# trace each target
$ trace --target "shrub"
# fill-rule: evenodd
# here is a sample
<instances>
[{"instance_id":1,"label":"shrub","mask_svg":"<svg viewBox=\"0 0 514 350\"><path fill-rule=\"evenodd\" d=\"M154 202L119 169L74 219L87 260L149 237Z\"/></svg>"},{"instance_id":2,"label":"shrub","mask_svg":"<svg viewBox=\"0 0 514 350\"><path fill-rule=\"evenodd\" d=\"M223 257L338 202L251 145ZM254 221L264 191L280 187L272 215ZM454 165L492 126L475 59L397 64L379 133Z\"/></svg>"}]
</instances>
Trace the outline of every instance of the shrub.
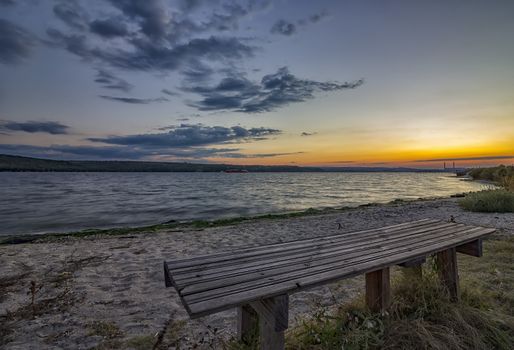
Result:
<instances>
[{"instance_id":1,"label":"shrub","mask_svg":"<svg viewBox=\"0 0 514 350\"><path fill-rule=\"evenodd\" d=\"M488 190L471 193L467 195L459 201L461 207L467 210L477 212L496 212L501 213L510 212L514 212L514 193L507 190L500 189L498 190Z\"/></svg>"}]
</instances>

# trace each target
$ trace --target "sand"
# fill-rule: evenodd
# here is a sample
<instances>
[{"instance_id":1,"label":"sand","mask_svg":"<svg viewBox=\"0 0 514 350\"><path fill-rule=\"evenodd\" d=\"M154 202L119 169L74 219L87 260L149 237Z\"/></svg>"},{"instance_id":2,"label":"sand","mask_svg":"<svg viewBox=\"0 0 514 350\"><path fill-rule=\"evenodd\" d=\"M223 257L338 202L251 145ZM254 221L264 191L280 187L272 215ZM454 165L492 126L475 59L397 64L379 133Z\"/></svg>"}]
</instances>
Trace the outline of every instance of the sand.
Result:
<instances>
[{"instance_id":1,"label":"sand","mask_svg":"<svg viewBox=\"0 0 514 350\"><path fill-rule=\"evenodd\" d=\"M0 246L0 349L84 349L99 348L140 349L151 348L156 343L162 348L220 348L223 341L234 335L235 311L231 310L197 320L190 320L173 288L164 288L162 260L228 250L233 247L263 244L338 233L338 223L347 231L371 228L424 218L448 220L452 214L457 222L497 228L499 234L514 234L514 214L474 213L462 211L454 198L450 198L364 207L328 214L273 220L254 220L231 226L202 229L184 229L145 234L64 239L52 242ZM290 301L290 324L292 327L321 306L329 310L334 303L352 299L363 291L363 277L359 277L292 295Z\"/></svg>"}]
</instances>

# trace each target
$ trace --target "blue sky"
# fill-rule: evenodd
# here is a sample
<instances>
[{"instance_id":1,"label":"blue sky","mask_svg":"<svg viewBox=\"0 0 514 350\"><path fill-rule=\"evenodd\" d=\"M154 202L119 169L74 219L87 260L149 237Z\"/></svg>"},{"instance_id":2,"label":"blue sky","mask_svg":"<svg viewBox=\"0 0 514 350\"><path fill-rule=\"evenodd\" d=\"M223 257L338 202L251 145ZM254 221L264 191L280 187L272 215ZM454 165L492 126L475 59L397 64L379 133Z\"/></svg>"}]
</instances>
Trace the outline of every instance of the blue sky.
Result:
<instances>
[{"instance_id":1,"label":"blue sky","mask_svg":"<svg viewBox=\"0 0 514 350\"><path fill-rule=\"evenodd\" d=\"M433 159L456 159L474 164L512 162L514 143L514 1L338 1L108 0L77 1L0 0L0 153L67 159L137 159L279 164L433 165Z\"/></svg>"}]
</instances>

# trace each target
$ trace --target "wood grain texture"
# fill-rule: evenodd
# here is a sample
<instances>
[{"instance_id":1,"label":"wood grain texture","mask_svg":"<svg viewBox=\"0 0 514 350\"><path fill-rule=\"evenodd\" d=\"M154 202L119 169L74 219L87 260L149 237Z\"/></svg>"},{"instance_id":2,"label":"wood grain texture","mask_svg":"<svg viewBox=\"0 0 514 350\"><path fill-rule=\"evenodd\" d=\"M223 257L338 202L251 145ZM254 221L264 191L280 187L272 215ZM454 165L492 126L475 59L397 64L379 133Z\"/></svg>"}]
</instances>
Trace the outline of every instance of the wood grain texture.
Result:
<instances>
[{"instance_id":1,"label":"wood grain texture","mask_svg":"<svg viewBox=\"0 0 514 350\"><path fill-rule=\"evenodd\" d=\"M266 246L241 248L233 251L178 260L165 263L166 282L176 288L183 303L190 316L195 318L245 304L310 288L357 275L383 269L398 264L405 266L417 266L425 256L457 247L467 247L468 243L476 241L493 232L493 229L427 219L387 227L289 242L282 242Z\"/></svg>"},{"instance_id":2,"label":"wood grain texture","mask_svg":"<svg viewBox=\"0 0 514 350\"><path fill-rule=\"evenodd\" d=\"M277 296L256 301L251 303L252 307L256 310L259 315L259 326L260 346L261 350L283 350L285 345L285 339L284 332L288 327L289 298L287 294Z\"/></svg>"},{"instance_id":3,"label":"wood grain texture","mask_svg":"<svg viewBox=\"0 0 514 350\"><path fill-rule=\"evenodd\" d=\"M459 300L459 279L457 263L456 248L452 247L436 254L436 261L439 275L442 283L447 289L450 296L451 300L455 301Z\"/></svg>"},{"instance_id":4,"label":"wood grain texture","mask_svg":"<svg viewBox=\"0 0 514 350\"><path fill-rule=\"evenodd\" d=\"M251 336L257 331L258 323L259 318L257 313L250 305L246 304L237 308L237 332L238 340L247 343L251 340Z\"/></svg>"},{"instance_id":5,"label":"wood grain texture","mask_svg":"<svg viewBox=\"0 0 514 350\"><path fill-rule=\"evenodd\" d=\"M370 310L377 312L382 312L386 311L389 306L391 301L390 290L390 268L385 268L379 270L366 273L365 277L366 299L366 303Z\"/></svg>"}]
</instances>

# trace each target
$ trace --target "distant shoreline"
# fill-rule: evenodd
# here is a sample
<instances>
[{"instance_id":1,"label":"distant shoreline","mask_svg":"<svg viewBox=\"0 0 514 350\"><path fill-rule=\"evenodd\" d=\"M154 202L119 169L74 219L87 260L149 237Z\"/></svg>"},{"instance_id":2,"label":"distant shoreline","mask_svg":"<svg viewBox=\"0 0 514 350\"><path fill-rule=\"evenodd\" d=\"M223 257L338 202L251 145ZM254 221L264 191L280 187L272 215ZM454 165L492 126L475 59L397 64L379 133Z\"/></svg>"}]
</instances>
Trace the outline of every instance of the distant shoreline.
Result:
<instances>
[{"instance_id":1,"label":"distant shoreline","mask_svg":"<svg viewBox=\"0 0 514 350\"><path fill-rule=\"evenodd\" d=\"M341 172L395 172L440 173L455 173L454 170L465 171L465 169L431 169L396 167L364 167L360 166L352 167L348 166L344 167L315 167L284 165L251 165L195 163L165 162L133 161L95 161L87 160L83 161L65 160L55 160L25 157L0 154L0 172L223 172L236 169L252 173L275 172L316 172L320 173Z\"/></svg>"}]
</instances>

